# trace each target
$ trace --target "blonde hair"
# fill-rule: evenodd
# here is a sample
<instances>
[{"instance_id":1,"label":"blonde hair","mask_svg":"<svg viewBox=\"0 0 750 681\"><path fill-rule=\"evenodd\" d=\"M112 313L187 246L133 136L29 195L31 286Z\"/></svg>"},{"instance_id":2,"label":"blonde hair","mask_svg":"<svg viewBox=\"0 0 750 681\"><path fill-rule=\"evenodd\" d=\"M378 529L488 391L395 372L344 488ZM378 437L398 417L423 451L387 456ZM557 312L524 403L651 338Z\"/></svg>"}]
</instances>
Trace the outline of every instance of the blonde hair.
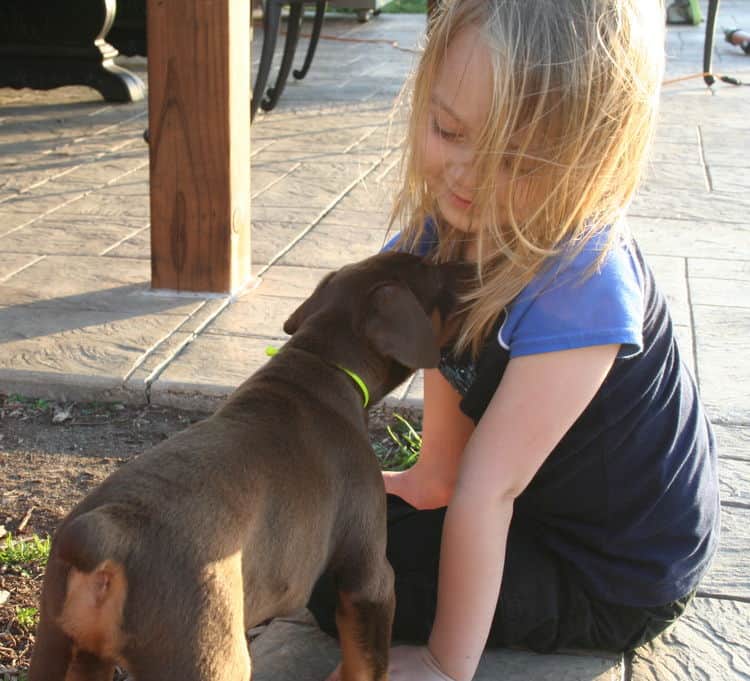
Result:
<instances>
[{"instance_id":1,"label":"blonde hair","mask_svg":"<svg viewBox=\"0 0 750 681\"><path fill-rule=\"evenodd\" d=\"M450 42L464 29L475 28L494 69L489 114L477 139L474 156L475 176L482 179L472 198L472 224L483 225L476 233L478 270L475 286L463 296L464 310L455 344L458 351L470 348L475 356L501 312L555 254L575 255L595 234L610 225L608 246L614 242L619 222L639 183L656 120L664 50L664 9L656 0L443 0L430 30L429 39L410 86L411 103L400 190L396 196L390 224L402 230L401 244L412 249L423 235L426 218L432 218L440 241L432 256L439 261L457 258L461 240L442 219L435 198L430 196L422 169L421 146L428 124L430 96ZM496 180L501 161L506 163L511 188L523 176L522 165L532 159L538 169L530 181L534 200L530 214L520 219L513 210L513 193L507 196L509 214L500 222ZM541 145L545 149L544 158L529 156L530 149Z\"/></svg>"}]
</instances>

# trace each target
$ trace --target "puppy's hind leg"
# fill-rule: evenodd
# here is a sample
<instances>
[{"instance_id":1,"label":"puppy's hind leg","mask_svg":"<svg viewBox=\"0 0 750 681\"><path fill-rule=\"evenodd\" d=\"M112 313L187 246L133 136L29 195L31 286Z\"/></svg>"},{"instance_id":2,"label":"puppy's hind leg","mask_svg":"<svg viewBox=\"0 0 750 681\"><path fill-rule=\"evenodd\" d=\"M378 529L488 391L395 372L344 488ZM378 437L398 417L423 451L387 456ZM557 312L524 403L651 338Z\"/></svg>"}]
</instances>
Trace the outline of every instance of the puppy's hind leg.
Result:
<instances>
[{"instance_id":1,"label":"puppy's hind leg","mask_svg":"<svg viewBox=\"0 0 750 681\"><path fill-rule=\"evenodd\" d=\"M172 595L173 601L169 610L160 614L158 624L150 626L151 638L128 658L128 670L137 681L250 681L251 675L250 659L244 624L244 593L242 575L241 554L238 553L207 565L195 566L196 570L174 575L178 586Z\"/></svg>"},{"instance_id":2,"label":"puppy's hind leg","mask_svg":"<svg viewBox=\"0 0 750 681\"><path fill-rule=\"evenodd\" d=\"M54 556L48 561L40 603L40 619L37 627L29 674L29 681L111 681L114 669L114 664L77 650L74 640L62 627L56 615L63 607L66 596L69 567Z\"/></svg>"},{"instance_id":3,"label":"puppy's hind leg","mask_svg":"<svg viewBox=\"0 0 750 681\"><path fill-rule=\"evenodd\" d=\"M348 570L338 578L338 600L336 620L342 650L341 681L384 681L387 677L391 630L395 606L393 570L384 557L374 565L370 563L360 567L359 574L353 574Z\"/></svg>"},{"instance_id":4,"label":"puppy's hind leg","mask_svg":"<svg viewBox=\"0 0 750 681\"><path fill-rule=\"evenodd\" d=\"M75 650L72 640L53 622L48 619L42 619L37 627L36 640L28 681L111 681L115 667L113 663L84 652Z\"/></svg>"},{"instance_id":5,"label":"puppy's hind leg","mask_svg":"<svg viewBox=\"0 0 750 681\"><path fill-rule=\"evenodd\" d=\"M116 666L110 661L103 660L92 654L87 653L83 651L79 651L74 657L63 681L111 681Z\"/></svg>"}]
</instances>

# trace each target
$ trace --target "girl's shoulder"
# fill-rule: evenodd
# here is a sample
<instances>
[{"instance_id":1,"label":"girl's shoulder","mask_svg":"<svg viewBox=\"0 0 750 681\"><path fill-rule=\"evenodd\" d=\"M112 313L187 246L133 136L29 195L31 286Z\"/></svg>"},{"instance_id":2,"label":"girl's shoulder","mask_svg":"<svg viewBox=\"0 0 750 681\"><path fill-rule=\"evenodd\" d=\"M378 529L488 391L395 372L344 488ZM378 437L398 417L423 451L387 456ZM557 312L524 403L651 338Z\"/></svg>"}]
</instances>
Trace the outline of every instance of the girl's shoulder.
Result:
<instances>
[{"instance_id":1,"label":"girl's shoulder","mask_svg":"<svg viewBox=\"0 0 750 681\"><path fill-rule=\"evenodd\" d=\"M644 309L644 285L645 273L635 243L627 234L619 234L610 241L610 234L605 230L592 237L574 254L563 252L551 260L506 309L505 319L498 333L498 342L515 356L612 343L621 344L620 357L637 355L643 347L642 333Z\"/></svg>"}]
</instances>

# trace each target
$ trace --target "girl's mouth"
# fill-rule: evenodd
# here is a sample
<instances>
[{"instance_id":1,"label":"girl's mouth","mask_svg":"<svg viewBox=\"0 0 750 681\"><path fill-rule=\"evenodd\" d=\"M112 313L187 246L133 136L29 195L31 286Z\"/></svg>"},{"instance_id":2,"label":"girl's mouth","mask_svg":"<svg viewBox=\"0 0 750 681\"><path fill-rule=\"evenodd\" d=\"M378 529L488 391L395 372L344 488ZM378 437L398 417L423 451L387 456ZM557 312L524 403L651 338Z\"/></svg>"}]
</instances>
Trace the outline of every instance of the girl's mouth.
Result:
<instances>
[{"instance_id":1,"label":"girl's mouth","mask_svg":"<svg viewBox=\"0 0 750 681\"><path fill-rule=\"evenodd\" d=\"M472 205L472 201L464 198L457 194L452 191L449 191L450 197L453 203L460 208L466 210Z\"/></svg>"}]
</instances>

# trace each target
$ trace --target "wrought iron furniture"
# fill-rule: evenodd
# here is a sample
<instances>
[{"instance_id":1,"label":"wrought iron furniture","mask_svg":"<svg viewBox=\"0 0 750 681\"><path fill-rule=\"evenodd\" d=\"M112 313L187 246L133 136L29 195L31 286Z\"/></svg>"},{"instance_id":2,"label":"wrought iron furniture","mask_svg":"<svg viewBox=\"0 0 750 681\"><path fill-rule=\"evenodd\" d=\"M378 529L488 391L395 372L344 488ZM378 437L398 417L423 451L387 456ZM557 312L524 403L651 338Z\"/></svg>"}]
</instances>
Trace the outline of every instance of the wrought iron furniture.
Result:
<instances>
[{"instance_id":1,"label":"wrought iron furniture","mask_svg":"<svg viewBox=\"0 0 750 681\"><path fill-rule=\"evenodd\" d=\"M0 4L0 87L47 89L68 85L85 85L96 88L107 101L128 102L143 99L146 90L143 80L127 70L113 63L118 51L104 40L115 19L116 2L112 0L3 0Z\"/></svg>"},{"instance_id":2,"label":"wrought iron furniture","mask_svg":"<svg viewBox=\"0 0 750 681\"><path fill-rule=\"evenodd\" d=\"M254 118L259 106L265 111L270 111L276 106L282 94L292 66L298 41L305 4L315 4L315 13L310 40L302 69L292 71L295 79L302 79L307 75L315 53L323 24L326 2L319 0L265 0L263 14L263 42L260 61L253 90L253 99L251 107L251 119ZM281 22L282 7L289 5L289 15L282 59L274 85L266 90Z\"/></svg>"},{"instance_id":3,"label":"wrought iron furniture","mask_svg":"<svg viewBox=\"0 0 750 681\"><path fill-rule=\"evenodd\" d=\"M704 44L703 69L703 75L705 83L710 87L715 82L715 78L712 73L712 66L713 46L715 31L716 19L720 3L720 0L709 0L706 22L706 30Z\"/></svg>"}]
</instances>

